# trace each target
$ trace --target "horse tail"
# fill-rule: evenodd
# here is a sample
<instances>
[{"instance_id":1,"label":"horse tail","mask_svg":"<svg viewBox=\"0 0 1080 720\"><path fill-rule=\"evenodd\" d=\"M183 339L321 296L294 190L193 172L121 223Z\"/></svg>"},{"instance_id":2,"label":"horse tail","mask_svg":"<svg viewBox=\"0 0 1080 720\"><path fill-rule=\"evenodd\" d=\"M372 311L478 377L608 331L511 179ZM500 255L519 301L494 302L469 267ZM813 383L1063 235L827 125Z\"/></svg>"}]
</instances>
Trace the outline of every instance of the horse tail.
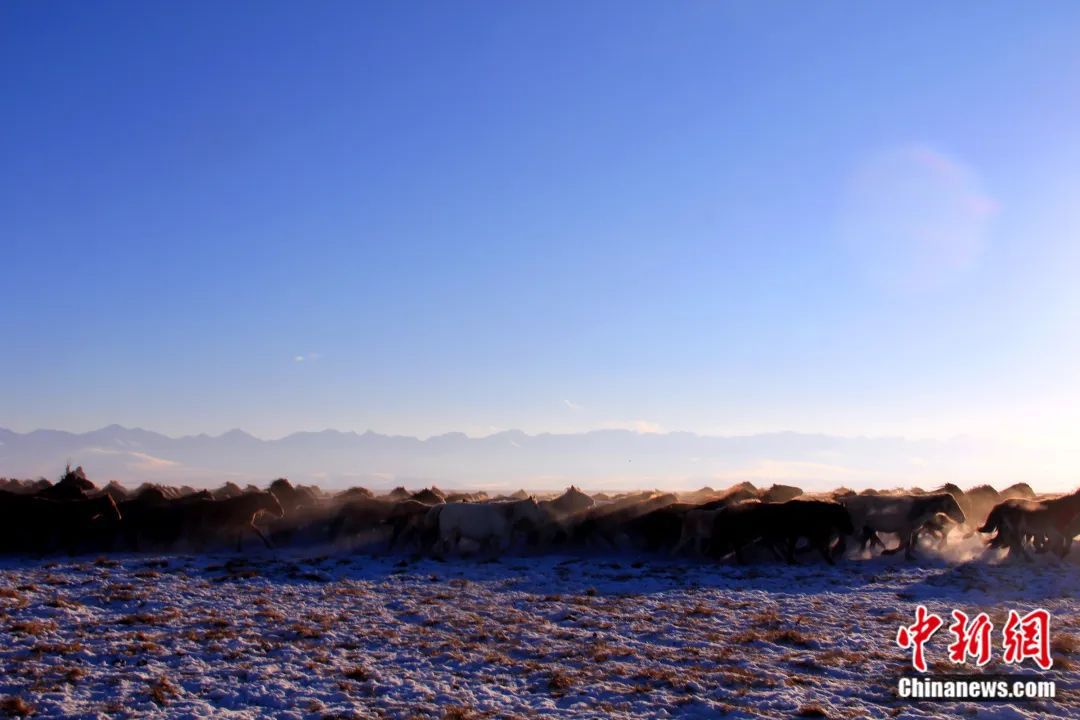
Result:
<instances>
[{"instance_id":1,"label":"horse tail","mask_svg":"<svg viewBox=\"0 0 1080 720\"><path fill-rule=\"evenodd\" d=\"M432 539L437 538L439 531L441 514L446 505L444 504L434 506L425 514L422 525L422 536L426 539Z\"/></svg>"},{"instance_id":2,"label":"horse tail","mask_svg":"<svg viewBox=\"0 0 1080 720\"><path fill-rule=\"evenodd\" d=\"M978 528L977 531L981 533L989 533L997 531L1001 528L1002 514L1001 507L997 506L990 512L984 525Z\"/></svg>"}]
</instances>

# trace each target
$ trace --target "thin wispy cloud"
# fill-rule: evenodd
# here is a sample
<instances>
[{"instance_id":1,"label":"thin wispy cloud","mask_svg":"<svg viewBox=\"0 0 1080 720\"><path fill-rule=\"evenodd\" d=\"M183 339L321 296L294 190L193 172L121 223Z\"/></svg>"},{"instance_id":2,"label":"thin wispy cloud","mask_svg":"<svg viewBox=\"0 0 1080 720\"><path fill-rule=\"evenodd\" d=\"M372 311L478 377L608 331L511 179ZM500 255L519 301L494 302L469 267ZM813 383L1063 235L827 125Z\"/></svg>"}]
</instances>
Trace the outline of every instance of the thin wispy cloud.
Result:
<instances>
[{"instance_id":1,"label":"thin wispy cloud","mask_svg":"<svg viewBox=\"0 0 1080 720\"><path fill-rule=\"evenodd\" d=\"M583 410L583 407L579 404L569 399L563 399L563 404L569 409L576 412Z\"/></svg>"},{"instance_id":2,"label":"thin wispy cloud","mask_svg":"<svg viewBox=\"0 0 1080 720\"><path fill-rule=\"evenodd\" d=\"M323 358L322 354L314 352L310 352L308 353L294 356L293 360L296 363L314 362Z\"/></svg>"}]
</instances>

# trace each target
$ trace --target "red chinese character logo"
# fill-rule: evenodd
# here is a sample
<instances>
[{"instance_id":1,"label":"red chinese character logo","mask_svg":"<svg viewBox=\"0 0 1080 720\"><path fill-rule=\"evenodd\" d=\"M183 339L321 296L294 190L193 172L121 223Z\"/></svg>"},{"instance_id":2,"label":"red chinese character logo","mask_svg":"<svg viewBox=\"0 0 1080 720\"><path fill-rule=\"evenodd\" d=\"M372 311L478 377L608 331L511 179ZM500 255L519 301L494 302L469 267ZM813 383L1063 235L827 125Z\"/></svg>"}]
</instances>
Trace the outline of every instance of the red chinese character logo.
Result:
<instances>
[{"instance_id":1,"label":"red chinese character logo","mask_svg":"<svg viewBox=\"0 0 1080 720\"><path fill-rule=\"evenodd\" d=\"M1008 620L1003 630L1004 663L1018 664L1027 658L1032 658L1041 669L1047 670L1052 667L1053 662L1050 656L1049 613L1043 609L1037 609L1021 617L1016 611L1010 610Z\"/></svg>"},{"instance_id":2,"label":"red chinese character logo","mask_svg":"<svg viewBox=\"0 0 1080 720\"><path fill-rule=\"evenodd\" d=\"M976 658L976 666L983 666L989 662L991 655L991 634L993 625L986 613L981 613L969 622L968 616L960 610L953 609L952 614L955 621L948 629L957 639L948 646L949 658L952 662L957 664L964 663L969 656Z\"/></svg>"},{"instance_id":3,"label":"red chinese character logo","mask_svg":"<svg viewBox=\"0 0 1080 720\"><path fill-rule=\"evenodd\" d=\"M924 645L943 624L943 620L939 616L928 612L925 606L919 605L916 610L916 622L910 626L902 626L898 629L897 638L897 644L904 649L912 648L912 665L918 672L926 672L927 668L924 655Z\"/></svg>"}]
</instances>

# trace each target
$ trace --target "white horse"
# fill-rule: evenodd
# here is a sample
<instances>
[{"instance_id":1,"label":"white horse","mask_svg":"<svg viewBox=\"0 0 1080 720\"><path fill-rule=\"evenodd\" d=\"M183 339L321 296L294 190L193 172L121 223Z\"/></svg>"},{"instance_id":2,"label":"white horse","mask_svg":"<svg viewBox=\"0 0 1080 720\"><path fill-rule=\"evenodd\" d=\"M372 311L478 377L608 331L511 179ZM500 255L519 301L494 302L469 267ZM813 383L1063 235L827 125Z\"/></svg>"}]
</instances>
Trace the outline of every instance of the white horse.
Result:
<instances>
[{"instance_id":1,"label":"white horse","mask_svg":"<svg viewBox=\"0 0 1080 720\"><path fill-rule=\"evenodd\" d=\"M935 518L938 513L942 513L956 523L965 523L965 516L954 497L946 492L928 495L862 495L845 497L840 500L850 513L855 532L863 538L863 547L868 540L873 540L878 532L897 533L902 543L896 549L883 551L887 555L904 549L906 559L912 559L915 542L920 529Z\"/></svg>"},{"instance_id":2,"label":"white horse","mask_svg":"<svg viewBox=\"0 0 1080 720\"><path fill-rule=\"evenodd\" d=\"M531 524L535 528L543 524L547 518L533 497L524 500L492 503L448 503L434 507L428 513L427 520L430 527L437 528L436 554L444 554L456 551L462 539L470 540L497 553L509 547L514 531L523 523Z\"/></svg>"}]
</instances>

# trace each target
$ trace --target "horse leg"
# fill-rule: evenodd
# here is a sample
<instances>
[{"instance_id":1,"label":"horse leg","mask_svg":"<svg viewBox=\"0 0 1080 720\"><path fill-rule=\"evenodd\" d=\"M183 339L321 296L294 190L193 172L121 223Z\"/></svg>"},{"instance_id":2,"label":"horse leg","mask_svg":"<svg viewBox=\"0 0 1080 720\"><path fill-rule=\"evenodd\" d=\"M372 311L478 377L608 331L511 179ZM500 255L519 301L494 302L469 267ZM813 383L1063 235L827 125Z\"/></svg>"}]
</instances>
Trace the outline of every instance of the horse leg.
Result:
<instances>
[{"instance_id":1,"label":"horse leg","mask_svg":"<svg viewBox=\"0 0 1080 720\"><path fill-rule=\"evenodd\" d=\"M405 523L400 519L395 519L395 521L391 523L392 532L387 549L392 551L395 547L404 531L405 527Z\"/></svg>"},{"instance_id":2,"label":"horse leg","mask_svg":"<svg viewBox=\"0 0 1080 720\"><path fill-rule=\"evenodd\" d=\"M869 527L864 527L861 534L860 551L865 552L869 543L872 546L871 540L872 536L872 532Z\"/></svg>"},{"instance_id":3,"label":"horse leg","mask_svg":"<svg viewBox=\"0 0 1080 720\"><path fill-rule=\"evenodd\" d=\"M831 536L826 535L826 536L810 540L824 559L829 565L835 565L830 548L831 540Z\"/></svg>"},{"instance_id":4,"label":"horse leg","mask_svg":"<svg viewBox=\"0 0 1080 720\"><path fill-rule=\"evenodd\" d=\"M877 532L868 526L863 529L863 537L861 550L865 551L868 543L871 549L876 546L882 550L882 552L887 554L886 547Z\"/></svg>"},{"instance_id":5,"label":"horse leg","mask_svg":"<svg viewBox=\"0 0 1080 720\"><path fill-rule=\"evenodd\" d=\"M795 556L794 552L797 541L797 536L792 535L787 538L785 550L786 550L786 562L789 564L796 564Z\"/></svg>"},{"instance_id":6,"label":"horse leg","mask_svg":"<svg viewBox=\"0 0 1080 720\"><path fill-rule=\"evenodd\" d=\"M513 537L512 533L508 535L496 534L489 539L489 545L492 550L492 555L493 559L500 557L510 548L513 542Z\"/></svg>"},{"instance_id":7,"label":"horse leg","mask_svg":"<svg viewBox=\"0 0 1080 720\"><path fill-rule=\"evenodd\" d=\"M914 550L915 543L917 540L918 531L914 529L908 536L907 540L903 544L905 547L905 559L909 561L915 559Z\"/></svg>"},{"instance_id":8,"label":"horse leg","mask_svg":"<svg viewBox=\"0 0 1080 720\"><path fill-rule=\"evenodd\" d=\"M254 533L263 541L267 549L272 549L274 547L270 541L260 529L253 522L248 525Z\"/></svg>"},{"instance_id":9,"label":"horse leg","mask_svg":"<svg viewBox=\"0 0 1080 720\"><path fill-rule=\"evenodd\" d=\"M734 544L733 547L737 562L741 565L745 565L746 561L745 557L742 552L742 546L739 544Z\"/></svg>"},{"instance_id":10,"label":"horse leg","mask_svg":"<svg viewBox=\"0 0 1080 720\"><path fill-rule=\"evenodd\" d=\"M886 549L882 551L882 555L893 555L903 550L906 558L910 559L910 548L909 543L911 539L911 531L899 532L900 542L896 548Z\"/></svg>"},{"instance_id":11,"label":"horse leg","mask_svg":"<svg viewBox=\"0 0 1080 720\"><path fill-rule=\"evenodd\" d=\"M847 540L844 534L840 533L837 538L835 543L830 550L832 556L837 557L843 555L847 548Z\"/></svg>"},{"instance_id":12,"label":"horse leg","mask_svg":"<svg viewBox=\"0 0 1080 720\"><path fill-rule=\"evenodd\" d=\"M671 551L669 555L673 557L679 555L690 541L690 535L684 531L680 537L679 541ZM700 546L695 542L699 552L700 552Z\"/></svg>"},{"instance_id":13,"label":"horse leg","mask_svg":"<svg viewBox=\"0 0 1080 720\"><path fill-rule=\"evenodd\" d=\"M1024 547L1023 538L1017 533L1014 532L1010 534L1008 544L1010 549L1009 556L1011 558L1014 554L1024 561L1029 563L1033 560Z\"/></svg>"},{"instance_id":14,"label":"horse leg","mask_svg":"<svg viewBox=\"0 0 1080 720\"><path fill-rule=\"evenodd\" d=\"M1047 547L1060 559L1064 558L1068 549L1066 542L1069 540L1055 531L1053 531L1053 537L1047 537Z\"/></svg>"},{"instance_id":15,"label":"horse leg","mask_svg":"<svg viewBox=\"0 0 1080 720\"><path fill-rule=\"evenodd\" d=\"M940 535L938 541L937 546L939 550L943 549L947 546L949 533L951 532L951 528L943 531Z\"/></svg>"}]
</instances>

